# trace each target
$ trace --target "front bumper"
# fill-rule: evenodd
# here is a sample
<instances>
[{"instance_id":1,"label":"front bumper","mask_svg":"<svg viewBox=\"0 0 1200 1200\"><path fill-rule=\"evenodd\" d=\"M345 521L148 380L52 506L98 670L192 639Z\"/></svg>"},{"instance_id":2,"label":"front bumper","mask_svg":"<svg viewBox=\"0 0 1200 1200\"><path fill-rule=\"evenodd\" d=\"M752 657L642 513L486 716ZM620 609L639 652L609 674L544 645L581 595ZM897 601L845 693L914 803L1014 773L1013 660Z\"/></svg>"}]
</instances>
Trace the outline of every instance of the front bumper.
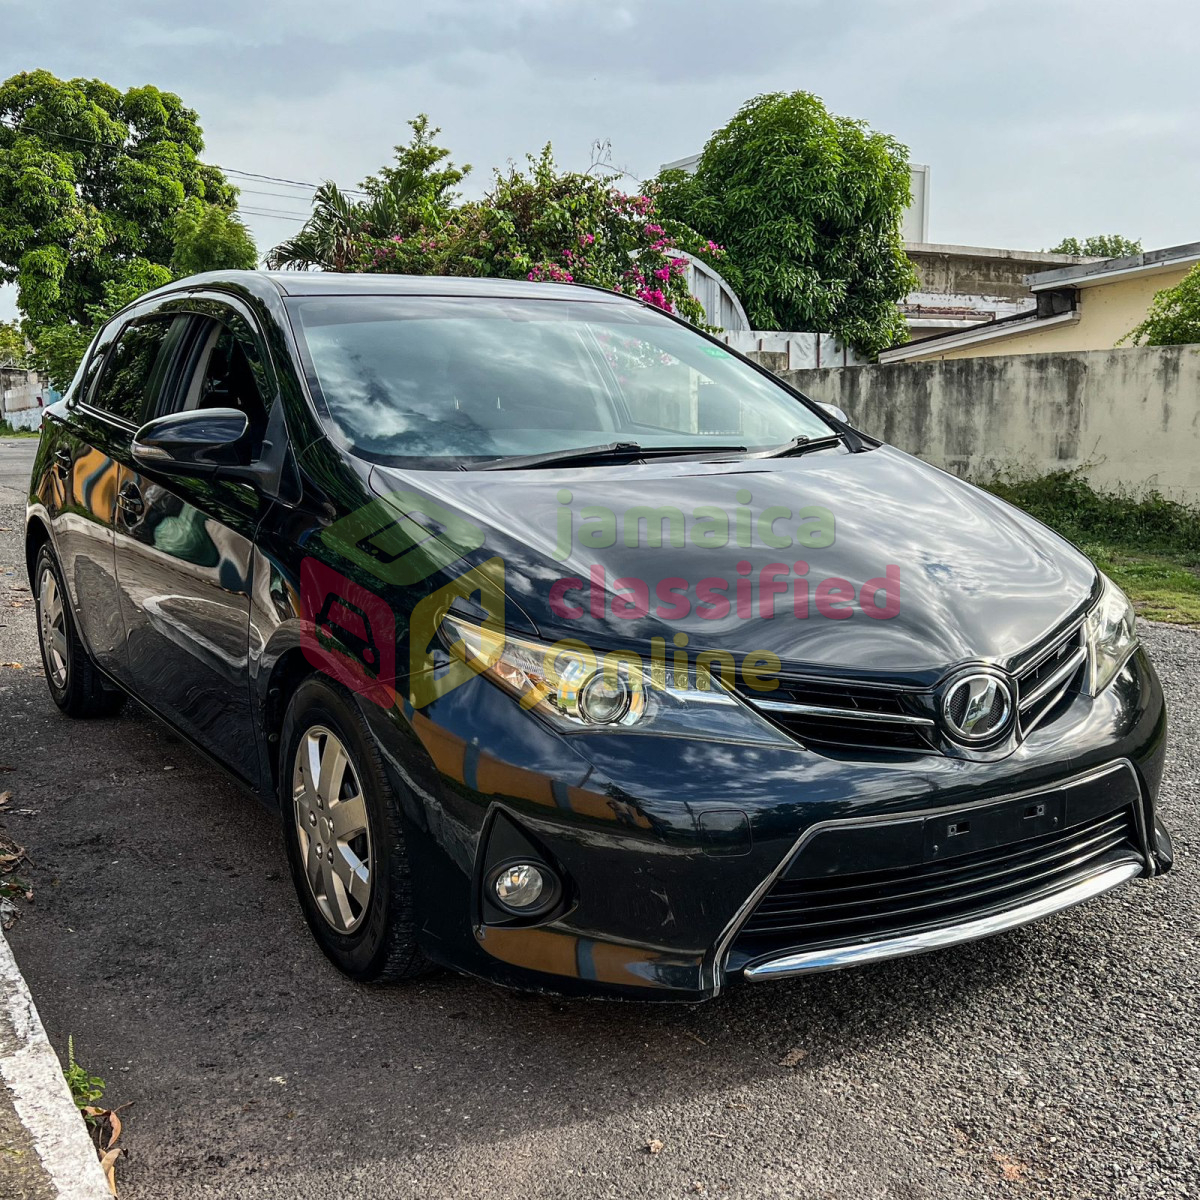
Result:
<instances>
[{"instance_id":1,"label":"front bumper","mask_svg":"<svg viewBox=\"0 0 1200 1200\"><path fill-rule=\"evenodd\" d=\"M684 1001L710 999L731 982L774 978L914 953L980 937L1055 913L1138 876L1170 869L1170 841L1154 807L1165 747L1166 715L1161 688L1145 653L1139 650L1100 698L1077 697L1000 762L980 762L926 755L840 755L801 749L779 751L618 733L583 739L561 739L516 710L509 699L481 678L456 689L421 712L376 709L365 714L378 725L387 763L404 805L422 947L435 961L506 984L536 990ZM1005 899L1000 907L962 913L928 926L871 932L818 947L786 936L748 950L738 940L759 903L820 828L916 824L935 814L990 807L1107 775L1122 779L1135 832L1128 852ZM479 884L489 825L498 811L517 824L569 881L570 904L541 923L500 925L482 919Z\"/></svg>"}]
</instances>

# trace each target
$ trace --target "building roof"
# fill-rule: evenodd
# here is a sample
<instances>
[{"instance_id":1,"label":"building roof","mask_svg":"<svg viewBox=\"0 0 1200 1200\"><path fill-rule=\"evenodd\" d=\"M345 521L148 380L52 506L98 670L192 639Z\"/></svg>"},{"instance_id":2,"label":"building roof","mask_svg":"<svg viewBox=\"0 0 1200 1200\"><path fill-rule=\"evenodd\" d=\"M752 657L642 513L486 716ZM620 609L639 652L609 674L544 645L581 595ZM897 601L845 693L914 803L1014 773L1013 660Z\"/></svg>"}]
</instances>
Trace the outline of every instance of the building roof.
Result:
<instances>
[{"instance_id":1,"label":"building roof","mask_svg":"<svg viewBox=\"0 0 1200 1200\"><path fill-rule=\"evenodd\" d=\"M1033 293L1067 290L1075 291L1132 275L1150 276L1176 271L1200 261L1200 241L1119 258L1090 260L1024 276ZM879 363L894 363L968 345L996 340L1076 322L1081 318L1076 306L1072 311L1040 316L1036 312L1020 313L961 329L932 334L882 352L879 356Z\"/></svg>"},{"instance_id":2,"label":"building roof","mask_svg":"<svg viewBox=\"0 0 1200 1200\"><path fill-rule=\"evenodd\" d=\"M1027 263L1041 263L1072 266L1076 264L1097 262L1102 260L1042 251L906 241L904 247L906 253L929 256L936 255L958 258L994 259Z\"/></svg>"},{"instance_id":3,"label":"building roof","mask_svg":"<svg viewBox=\"0 0 1200 1200\"><path fill-rule=\"evenodd\" d=\"M878 361L882 364L904 361L910 358L918 358L941 351L1074 323L1080 319L1080 311L1075 310L1046 317L1039 317L1036 311L1022 312L976 324L965 329L955 329L922 337L880 353Z\"/></svg>"},{"instance_id":4,"label":"building roof","mask_svg":"<svg viewBox=\"0 0 1200 1200\"><path fill-rule=\"evenodd\" d=\"M1029 275L1025 279L1034 292L1066 287L1083 288L1106 282L1116 277L1137 274L1150 275L1169 272L1200 261L1200 242L1193 242L1121 258L1101 259Z\"/></svg>"}]
</instances>

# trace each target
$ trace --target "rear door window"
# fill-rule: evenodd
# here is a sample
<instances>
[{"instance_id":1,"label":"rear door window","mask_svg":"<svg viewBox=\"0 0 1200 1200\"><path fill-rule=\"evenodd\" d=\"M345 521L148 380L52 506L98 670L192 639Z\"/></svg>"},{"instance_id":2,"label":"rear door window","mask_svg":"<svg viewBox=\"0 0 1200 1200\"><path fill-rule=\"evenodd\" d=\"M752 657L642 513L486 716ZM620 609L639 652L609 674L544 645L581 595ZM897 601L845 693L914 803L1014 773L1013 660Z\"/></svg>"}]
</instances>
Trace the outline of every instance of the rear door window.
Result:
<instances>
[{"instance_id":1,"label":"rear door window","mask_svg":"<svg viewBox=\"0 0 1200 1200\"><path fill-rule=\"evenodd\" d=\"M99 379L88 397L88 402L94 407L134 424L140 423L144 414L154 401L152 392L163 362L169 334L177 318L170 316L154 316L135 321L125 328L106 355Z\"/></svg>"}]
</instances>

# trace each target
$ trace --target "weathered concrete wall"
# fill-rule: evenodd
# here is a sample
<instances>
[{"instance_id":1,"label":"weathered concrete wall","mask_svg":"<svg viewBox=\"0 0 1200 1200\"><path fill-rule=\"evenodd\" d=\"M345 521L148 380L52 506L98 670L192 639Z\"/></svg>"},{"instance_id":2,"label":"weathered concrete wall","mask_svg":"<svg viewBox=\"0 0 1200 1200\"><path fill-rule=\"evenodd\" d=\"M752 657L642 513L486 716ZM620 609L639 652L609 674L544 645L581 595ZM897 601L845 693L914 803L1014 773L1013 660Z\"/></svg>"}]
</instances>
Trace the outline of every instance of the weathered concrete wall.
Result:
<instances>
[{"instance_id":1,"label":"weathered concrete wall","mask_svg":"<svg viewBox=\"0 0 1200 1200\"><path fill-rule=\"evenodd\" d=\"M1039 252L948 245L907 243L905 249L921 281L919 292L947 296L984 296L1016 301L1032 300L1032 294L1024 279L1026 275L1091 261L1087 258Z\"/></svg>"},{"instance_id":2,"label":"weathered concrete wall","mask_svg":"<svg viewBox=\"0 0 1200 1200\"><path fill-rule=\"evenodd\" d=\"M35 372L0 367L0 419L14 428L35 429L41 425L41 408L38 402L40 397L45 401L46 393L45 382Z\"/></svg>"},{"instance_id":3,"label":"weathered concrete wall","mask_svg":"<svg viewBox=\"0 0 1200 1200\"><path fill-rule=\"evenodd\" d=\"M1200 346L1127 348L1056 354L1034 354L786 372L783 377L815 399L844 408L858 427L959 476L984 477L1003 469L1035 474L1081 466L1094 485L1103 489L1155 487L1174 498L1200 503Z\"/></svg>"}]
</instances>

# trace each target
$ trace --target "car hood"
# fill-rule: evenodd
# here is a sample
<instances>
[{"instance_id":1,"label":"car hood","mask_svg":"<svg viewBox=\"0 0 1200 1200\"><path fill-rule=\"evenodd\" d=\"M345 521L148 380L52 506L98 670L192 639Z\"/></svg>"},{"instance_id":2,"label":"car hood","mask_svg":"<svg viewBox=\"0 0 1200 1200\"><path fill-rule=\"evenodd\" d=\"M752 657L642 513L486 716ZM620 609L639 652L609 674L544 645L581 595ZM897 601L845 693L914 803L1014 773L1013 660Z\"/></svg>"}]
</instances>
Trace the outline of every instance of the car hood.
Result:
<instances>
[{"instance_id":1,"label":"car hood","mask_svg":"<svg viewBox=\"0 0 1200 1200\"><path fill-rule=\"evenodd\" d=\"M885 445L865 453L832 450L791 458L713 463L663 460L611 467L435 472L373 468L370 485L379 494L416 493L479 529L482 545L469 549L449 571L498 555L504 562L505 591L545 638L576 637L598 648L646 646L649 638L687 634L689 648L775 654L786 664L826 672L849 671L931 681L955 663L975 659L1007 664L1086 607L1097 583L1095 568L1077 549L1033 519L988 493ZM737 544L737 512L755 528L768 507L792 512L772 525L776 536L812 526L801 511L817 505L834 518L832 545L767 546L756 531L749 546ZM685 545L649 546L644 522L635 546L626 545L626 520L637 507L678 509L685 519ZM760 571L771 563L789 568L780 581L795 583L795 562L808 563L809 616L797 619L790 592L775 596L774 616L764 616L757 601ZM697 590L702 580L725 580L733 602L739 577L753 582L751 608L714 617ZM719 549L698 544L695 509L711 505L729 514L729 544ZM891 567L898 582L893 615L870 617L860 603L864 583L882 583ZM847 619L823 616L814 600L821 580L852 586L856 597ZM611 600L594 602L588 584L602 576L608 589L635 602L641 580L650 598L649 614L615 615ZM688 614L664 620L656 592L669 579L691 603ZM581 544L582 529L602 529L611 512L617 543L600 549Z\"/></svg>"}]
</instances>

